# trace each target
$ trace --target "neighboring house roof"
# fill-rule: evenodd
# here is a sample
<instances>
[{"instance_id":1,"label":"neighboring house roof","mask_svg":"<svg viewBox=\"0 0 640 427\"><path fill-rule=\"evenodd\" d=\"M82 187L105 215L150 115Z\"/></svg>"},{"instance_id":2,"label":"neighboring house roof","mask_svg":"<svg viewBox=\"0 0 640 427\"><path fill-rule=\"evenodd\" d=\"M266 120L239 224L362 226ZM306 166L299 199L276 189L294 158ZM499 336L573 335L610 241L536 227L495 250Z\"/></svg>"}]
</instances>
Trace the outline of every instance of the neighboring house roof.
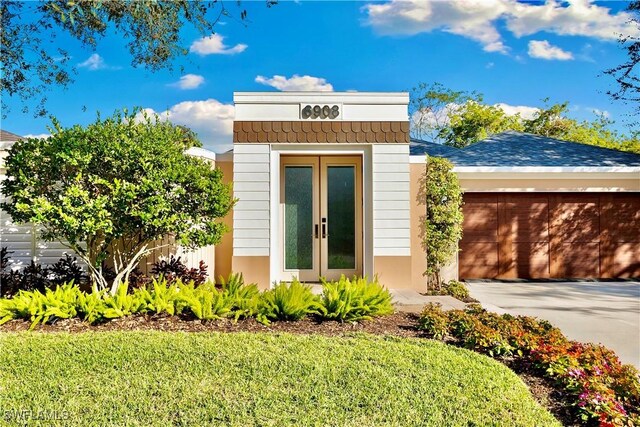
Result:
<instances>
[{"instance_id":1,"label":"neighboring house roof","mask_svg":"<svg viewBox=\"0 0 640 427\"><path fill-rule=\"evenodd\" d=\"M416 139L410 139L410 155L427 155L435 157L447 157L460 154L461 150L460 149L433 142Z\"/></svg>"},{"instance_id":2,"label":"neighboring house roof","mask_svg":"<svg viewBox=\"0 0 640 427\"><path fill-rule=\"evenodd\" d=\"M13 133L3 130L0 129L0 141L5 142L13 142L17 141L22 138L22 137Z\"/></svg>"},{"instance_id":3,"label":"neighboring house roof","mask_svg":"<svg viewBox=\"0 0 640 427\"><path fill-rule=\"evenodd\" d=\"M430 143L426 149L427 154L445 157L457 166L507 167L640 167L640 155L632 153L569 141L565 141L533 134L511 131L507 131L487 138L462 149L452 149L445 151L442 146L436 148L432 147L439 144Z\"/></svg>"}]
</instances>

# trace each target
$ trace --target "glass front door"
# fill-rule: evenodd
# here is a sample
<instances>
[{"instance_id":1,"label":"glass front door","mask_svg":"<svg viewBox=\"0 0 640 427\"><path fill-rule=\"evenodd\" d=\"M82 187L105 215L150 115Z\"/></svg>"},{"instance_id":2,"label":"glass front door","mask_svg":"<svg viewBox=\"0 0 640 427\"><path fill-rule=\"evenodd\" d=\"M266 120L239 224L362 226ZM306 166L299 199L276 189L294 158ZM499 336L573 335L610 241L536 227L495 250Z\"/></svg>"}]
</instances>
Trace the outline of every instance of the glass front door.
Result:
<instances>
[{"instance_id":1,"label":"glass front door","mask_svg":"<svg viewBox=\"0 0 640 427\"><path fill-rule=\"evenodd\" d=\"M337 279L341 274L350 275L362 273L362 224L361 165L360 157L326 157L283 157L281 176L282 180L281 191L282 224L283 234L283 268L286 278L295 276L304 281L317 281L320 276L330 280Z\"/></svg>"}]
</instances>

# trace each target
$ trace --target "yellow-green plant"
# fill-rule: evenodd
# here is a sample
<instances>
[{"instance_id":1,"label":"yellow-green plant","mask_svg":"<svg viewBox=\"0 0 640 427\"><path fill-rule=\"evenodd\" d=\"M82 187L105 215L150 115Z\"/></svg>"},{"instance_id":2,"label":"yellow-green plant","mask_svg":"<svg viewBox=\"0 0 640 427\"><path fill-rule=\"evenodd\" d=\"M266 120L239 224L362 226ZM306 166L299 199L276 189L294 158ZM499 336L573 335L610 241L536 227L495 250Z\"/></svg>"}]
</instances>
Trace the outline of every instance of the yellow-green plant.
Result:
<instances>
[{"instance_id":1,"label":"yellow-green plant","mask_svg":"<svg viewBox=\"0 0 640 427\"><path fill-rule=\"evenodd\" d=\"M322 317L328 319L334 319L341 322L348 321L354 321L369 320L373 317L386 315L394 313L391 295L388 290L378 283L377 278L370 282L366 278L354 276L351 280L342 275L338 281L322 281L323 291L321 297L323 308Z\"/></svg>"},{"instance_id":2,"label":"yellow-green plant","mask_svg":"<svg viewBox=\"0 0 640 427\"><path fill-rule=\"evenodd\" d=\"M245 284L243 276L241 273L230 274L228 279L220 278L221 287L223 291L231 301L232 306L230 316L237 320L240 318L245 318L257 316L260 298L260 292L256 284Z\"/></svg>"},{"instance_id":3,"label":"yellow-green plant","mask_svg":"<svg viewBox=\"0 0 640 427\"><path fill-rule=\"evenodd\" d=\"M310 314L321 314L322 306L318 297L312 293L310 286L302 284L296 278L290 283L281 282L271 289L262 293L260 298L257 319L261 323L268 324L273 320L285 320L292 321L299 320Z\"/></svg>"},{"instance_id":4,"label":"yellow-green plant","mask_svg":"<svg viewBox=\"0 0 640 427\"><path fill-rule=\"evenodd\" d=\"M29 319L32 323L30 328L33 329L38 323L47 323L49 320L57 318L71 318L77 316L76 305L77 298L81 291L72 282L58 287L55 290L47 289L44 294L37 290L29 292L27 291L19 291L17 295L10 299L6 299L0 300L0 325L8 321L17 318Z\"/></svg>"},{"instance_id":5,"label":"yellow-green plant","mask_svg":"<svg viewBox=\"0 0 640 427\"><path fill-rule=\"evenodd\" d=\"M212 282L208 282L195 288L193 283L182 286L177 297L181 310L189 311L197 318L201 320L214 320L224 318L231 312L232 306L232 301L225 292L217 290Z\"/></svg>"},{"instance_id":6,"label":"yellow-green plant","mask_svg":"<svg viewBox=\"0 0 640 427\"><path fill-rule=\"evenodd\" d=\"M167 280L162 277L158 279L154 279L149 288L144 288L136 289L133 294L133 299L140 304L139 308L141 309L144 302L144 311L158 314L166 313L170 315L180 314L180 299L179 295L182 288L186 286L178 279L168 285Z\"/></svg>"}]
</instances>

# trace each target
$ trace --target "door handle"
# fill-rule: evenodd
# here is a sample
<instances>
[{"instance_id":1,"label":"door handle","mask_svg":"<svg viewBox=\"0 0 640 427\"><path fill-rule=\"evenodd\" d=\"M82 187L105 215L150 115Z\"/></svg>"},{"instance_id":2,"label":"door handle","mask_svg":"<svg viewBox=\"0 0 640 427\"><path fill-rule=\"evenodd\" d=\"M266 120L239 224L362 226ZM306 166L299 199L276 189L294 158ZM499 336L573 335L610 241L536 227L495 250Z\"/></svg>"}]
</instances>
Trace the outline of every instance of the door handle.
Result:
<instances>
[{"instance_id":1,"label":"door handle","mask_svg":"<svg viewBox=\"0 0 640 427\"><path fill-rule=\"evenodd\" d=\"M314 229L314 235L316 239L319 237L319 225L317 224L315 224Z\"/></svg>"},{"instance_id":2,"label":"door handle","mask_svg":"<svg viewBox=\"0 0 640 427\"><path fill-rule=\"evenodd\" d=\"M327 230L327 225L328 224L324 223L322 225L322 237L323 239L327 237L328 237Z\"/></svg>"}]
</instances>

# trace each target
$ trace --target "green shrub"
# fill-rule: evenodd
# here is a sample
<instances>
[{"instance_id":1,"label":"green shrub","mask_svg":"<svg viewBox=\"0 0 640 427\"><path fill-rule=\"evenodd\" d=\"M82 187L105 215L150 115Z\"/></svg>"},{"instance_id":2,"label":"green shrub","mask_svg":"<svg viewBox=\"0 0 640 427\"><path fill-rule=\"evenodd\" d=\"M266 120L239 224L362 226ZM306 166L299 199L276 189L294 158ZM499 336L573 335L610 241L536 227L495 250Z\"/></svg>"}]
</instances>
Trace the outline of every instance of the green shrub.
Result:
<instances>
[{"instance_id":1,"label":"green shrub","mask_svg":"<svg viewBox=\"0 0 640 427\"><path fill-rule=\"evenodd\" d=\"M354 277L350 280L343 275L338 281L327 282L323 280L323 289L321 300L323 307L321 316L326 319L334 319L341 322L352 321L369 320L373 317L391 314L394 312L391 294L375 280L370 282L365 278Z\"/></svg>"},{"instance_id":2,"label":"green shrub","mask_svg":"<svg viewBox=\"0 0 640 427\"><path fill-rule=\"evenodd\" d=\"M258 314L258 310L260 298L260 292L256 284L244 284L243 274L239 273L229 275L228 279L220 278L222 289L230 300L232 305L230 315L234 319L254 317Z\"/></svg>"},{"instance_id":3,"label":"green shrub","mask_svg":"<svg viewBox=\"0 0 640 427\"><path fill-rule=\"evenodd\" d=\"M444 293L462 301L467 300L470 296L469 291L465 284L456 280L452 280L442 286Z\"/></svg>"},{"instance_id":4,"label":"green shrub","mask_svg":"<svg viewBox=\"0 0 640 427\"><path fill-rule=\"evenodd\" d=\"M449 319L444 311L441 310L441 305L437 303L430 303L425 306L418 323L418 329L422 330L429 335L436 339L444 339L449 333Z\"/></svg>"},{"instance_id":5,"label":"green shrub","mask_svg":"<svg viewBox=\"0 0 640 427\"><path fill-rule=\"evenodd\" d=\"M310 314L321 314L322 307L317 296L313 294L310 286L301 284L296 278L290 283L281 282L271 289L262 293L260 297L257 319L260 323L268 324L273 320L285 320L292 321L299 320Z\"/></svg>"}]
</instances>

